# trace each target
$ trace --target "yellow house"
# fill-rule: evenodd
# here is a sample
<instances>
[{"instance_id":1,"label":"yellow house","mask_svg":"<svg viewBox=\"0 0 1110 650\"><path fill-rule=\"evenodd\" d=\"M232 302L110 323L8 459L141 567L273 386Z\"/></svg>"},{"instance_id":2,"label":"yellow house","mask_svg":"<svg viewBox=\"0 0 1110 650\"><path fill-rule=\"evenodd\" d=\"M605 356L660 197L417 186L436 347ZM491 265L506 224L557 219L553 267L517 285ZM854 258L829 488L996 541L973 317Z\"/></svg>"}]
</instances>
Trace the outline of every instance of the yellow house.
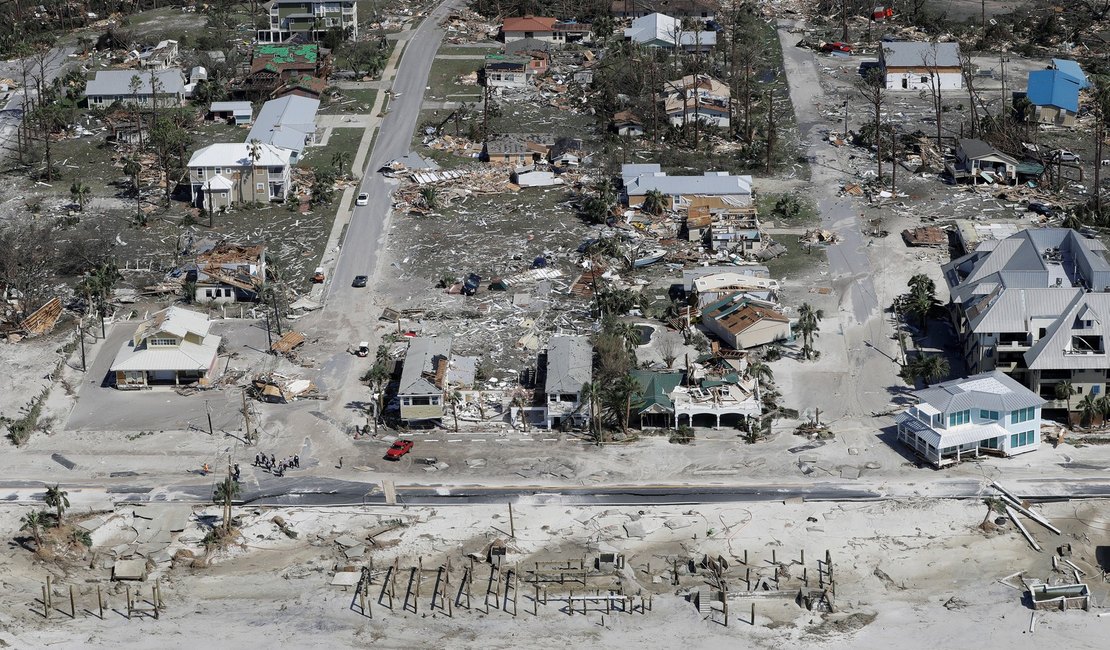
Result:
<instances>
[{"instance_id":1,"label":"yellow house","mask_svg":"<svg viewBox=\"0 0 1110 650\"><path fill-rule=\"evenodd\" d=\"M152 315L140 324L133 336L121 346L111 367L117 389L126 389L156 386L172 386L195 383L208 384L214 379L217 372L218 348L222 338L209 333L210 324L207 315L174 306Z\"/></svg>"},{"instance_id":2,"label":"yellow house","mask_svg":"<svg viewBox=\"0 0 1110 650\"><path fill-rule=\"evenodd\" d=\"M451 352L452 338L449 336L418 337L411 341L405 358L398 390L401 419L407 422L442 419L444 410L444 401L443 392L446 385Z\"/></svg>"}]
</instances>

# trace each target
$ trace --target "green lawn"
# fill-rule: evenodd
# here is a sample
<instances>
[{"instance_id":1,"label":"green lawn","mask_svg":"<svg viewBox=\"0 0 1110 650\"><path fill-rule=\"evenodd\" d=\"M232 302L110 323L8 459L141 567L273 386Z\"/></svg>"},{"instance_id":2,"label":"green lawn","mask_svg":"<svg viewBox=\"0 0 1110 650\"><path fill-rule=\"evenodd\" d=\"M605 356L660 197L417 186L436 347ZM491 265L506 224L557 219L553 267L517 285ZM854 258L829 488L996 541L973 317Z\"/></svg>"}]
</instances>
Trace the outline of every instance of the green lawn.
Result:
<instances>
[{"instance_id":1,"label":"green lawn","mask_svg":"<svg viewBox=\"0 0 1110 650\"><path fill-rule=\"evenodd\" d=\"M481 66L481 62L473 60L446 60L438 59L433 62L429 79L429 89L425 95L425 101L443 101L449 99L459 99L459 95L472 100L480 98L483 92L481 87L476 85L460 85L455 80L461 75L477 71Z\"/></svg>"},{"instance_id":2,"label":"green lawn","mask_svg":"<svg viewBox=\"0 0 1110 650\"><path fill-rule=\"evenodd\" d=\"M374 89L340 89L341 98L329 98L327 104L321 107L320 114L344 114L349 113L364 114L370 112L375 102L378 91Z\"/></svg>"},{"instance_id":3,"label":"green lawn","mask_svg":"<svg viewBox=\"0 0 1110 650\"><path fill-rule=\"evenodd\" d=\"M804 274L814 268L827 262L826 249L819 247L810 247L810 254L804 250L795 237L789 236L780 236L781 242L787 249L787 253L766 263L772 278L789 278Z\"/></svg>"},{"instance_id":4,"label":"green lawn","mask_svg":"<svg viewBox=\"0 0 1110 650\"><path fill-rule=\"evenodd\" d=\"M437 55L463 55L484 56L485 54L494 53L500 51L502 44L498 42L492 42L476 44L482 47L443 46L437 51Z\"/></svg>"},{"instance_id":5,"label":"green lawn","mask_svg":"<svg viewBox=\"0 0 1110 650\"><path fill-rule=\"evenodd\" d=\"M345 153L350 154L345 169L349 171L360 142L364 133L364 128L351 128L337 127L332 129L330 138L326 146L317 146L308 148L297 165L303 168L313 168L321 166L328 166L333 164L332 159L337 153Z\"/></svg>"},{"instance_id":6,"label":"green lawn","mask_svg":"<svg viewBox=\"0 0 1110 650\"><path fill-rule=\"evenodd\" d=\"M758 213L761 221L775 221L775 227L787 228L815 226L820 224L820 216L815 203L810 197L796 193L789 193L788 196L793 196L797 201L798 212L792 216L784 216L775 214L774 208L780 199L786 195L778 193L764 193L759 195L757 202Z\"/></svg>"}]
</instances>

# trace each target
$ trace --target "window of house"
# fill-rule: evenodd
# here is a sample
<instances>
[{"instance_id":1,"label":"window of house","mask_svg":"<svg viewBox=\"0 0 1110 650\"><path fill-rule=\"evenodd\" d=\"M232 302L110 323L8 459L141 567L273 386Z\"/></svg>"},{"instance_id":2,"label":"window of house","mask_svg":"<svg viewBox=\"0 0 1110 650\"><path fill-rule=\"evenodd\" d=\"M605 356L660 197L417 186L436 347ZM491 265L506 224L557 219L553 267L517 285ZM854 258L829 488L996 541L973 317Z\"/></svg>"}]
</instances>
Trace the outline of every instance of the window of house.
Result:
<instances>
[{"instance_id":1,"label":"window of house","mask_svg":"<svg viewBox=\"0 0 1110 650\"><path fill-rule=\"evenodd\" d=\"M956 426L969 423L970 421L970 410L961 411L949 414L948 421L949 426Z\"/></svg>"},{"instance_id":2,"label":"window of house","mask_svg":"<svg viewBox=\"0 0 1110 650\"><path fill-rule=\"evenodd\" d=\"M424 406L431 405L431 397L414 397L410 399L413 406Z\"/></svg>"},{"instance_id":3,"label":"window of house","mask_svg":"<svg viewBox=\"0 0 1110 650\"><path fill-rule=\"evenodd\" d=\"M206 170L204 169L199 169L198 168L197 173L198 178L202 180L206 178Z\"/></svg>"},{"instance_id":4,"label":"window of house","mask_svg":"<svg viewBox=\"0 0 1110 650\"><path fill-rule=\"evenodd\" d=\"M148 340L148 345L153 346L173 346L177 344L177 340L173 338L152 338Z\"/></svg>"},{"instance_id":5,"label":"window of house","mask_svg":"<svg viewBox=\"0 0 1110 650\"><path fill-rule=\"evenodd\" d=\"M995 411L986 410L980 409L979 414L980 419L995 421L999 419L999 412Z\"/></svg>"},{"instance_id":6,"label":"window of house","mask_svg":"<svg viewBox=\"0 0 1110 650\"><path fill-rule=\"evenodd\" d=\"M1036 407L1028 407L1030 408L1021 409L1011 412L1010 419L1011 424L1015 424L1029 421L1035 418L1036 414Z\"/></svg>"},{"instance_id":7,"label":"window of house","mask_svg":"<svg viewBox=\"0 0 1110 650\"><path fill-rule=\"evenodd\" d=\"M403 397L402 399L401 397L401 405L404 406L410 406L411 404L411 398L407 397Z\"/></svg>"},{"instance_id":8,"label":"window of house","mask_svg":"<svg viewBox=\"0 0 1110 650\"><path fill-rule=\"evenodd\" d=\"M265 191L266 189L266 184L264 183L256 183L256 190L259 191Z\"/></svg>"},{"instance_id":9,"label":"window of house","mask_svg":"<svg viewBox=\"0 0 1110 650\"><path fill-rule=\"evenodd\" d=\"M1011 435L1010 448L1026 446L1032 444L1035 440L1034 436L1035 434L1033 430Z\"/></svg>"},{"instance_id":10,"label":"window of house","mask_svg":"<svg viewBox=\"0 0 1110 650\"><path fill-rule=\"evenodd\" d=\"M211 289L206 289L205 292L205 297L208 298L212 298L213 296L213 290Z\"/></svg>"}]
</instances>

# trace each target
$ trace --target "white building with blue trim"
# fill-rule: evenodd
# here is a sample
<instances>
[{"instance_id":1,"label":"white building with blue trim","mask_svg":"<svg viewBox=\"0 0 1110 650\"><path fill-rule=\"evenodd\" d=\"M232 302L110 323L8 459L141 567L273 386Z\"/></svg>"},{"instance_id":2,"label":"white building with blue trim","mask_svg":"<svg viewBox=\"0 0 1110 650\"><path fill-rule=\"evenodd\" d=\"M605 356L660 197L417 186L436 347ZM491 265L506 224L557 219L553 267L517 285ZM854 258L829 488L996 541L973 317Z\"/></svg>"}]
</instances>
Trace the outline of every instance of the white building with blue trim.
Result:
<instances>
[{"instance_id":1,"label":"white building with blue trim","mask_svg":"<svg viewBox=\"0 0 1110 650\"><path fill-rule=\"evenodd\" d=\"M997 370L946 382L912 393L918 402L896 417L898 439L936 467L944 467L970 457L976 458L981 455L1012 456L1036 450L1040 443L1041 408L1047 401L1001 372Z\"/></svg>"}]
</instances>

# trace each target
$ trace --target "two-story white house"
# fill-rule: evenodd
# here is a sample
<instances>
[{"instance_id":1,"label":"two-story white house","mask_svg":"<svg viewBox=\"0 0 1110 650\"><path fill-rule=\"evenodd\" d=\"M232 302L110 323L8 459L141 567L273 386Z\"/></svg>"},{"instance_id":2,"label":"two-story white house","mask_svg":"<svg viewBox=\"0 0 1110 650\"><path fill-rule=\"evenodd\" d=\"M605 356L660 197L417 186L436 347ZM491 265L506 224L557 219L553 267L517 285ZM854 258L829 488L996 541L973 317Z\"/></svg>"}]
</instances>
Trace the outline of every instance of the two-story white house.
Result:
<instances>
[{"instance_id":1,"label":"two-story white house","mask_svg":"<svg viewBox=\"0 0 1110 650\"><path fill-rule=\"evenodd\" d=\"M357 9L358 3L354 0L272 0L262 5L268 12L269 23L268 28L258 30L257 35L258 42L284 42L295 36L299 36L311 41L321 40L330 30L342 30L346 40L357 41L359 24Z\"/></svg>"},{"instance_id":2,"label":"two-story white house","mask_svg":"<svg viewBox=\"0 0 1110 650\"><path fill-rule=\"evenodd\" d=\"M918 402L896 417L898 439L920 456L939 468L982 454L1012 456L1036 450L1040 443L1041 408L1047 401L1001 372L997 370L943 383L912 393Z\"/></svg>"},{"instance_id":3,"label":"two-story white house","mask_svg":"<svg viewBox=\"0 0 1110 650\"><path fill-rule=\"evenodd\" d=\"M589 403L582 400L581 392L583 385L592 381L592 347L587 336L556 335L550 339L546 356L546 375L544 387L546 409L545 418L546 427L550 429L558 428L566 422L575 426L588 426L590 419Z\"/></svg>"},{"instance_id":4,"label":"two-story white house","mask_svg":"<svg viewBox=\"0 0 1110 650\"><path fill-rule=\"evenodd\" d=\"M291 150L267 144L249 143L218 143L201 148L193 154L188 163L192 205L212 210L228 207L241 202L260 202L283 201L289 194L291 183Z\"/></svg>"}]
</instances>

